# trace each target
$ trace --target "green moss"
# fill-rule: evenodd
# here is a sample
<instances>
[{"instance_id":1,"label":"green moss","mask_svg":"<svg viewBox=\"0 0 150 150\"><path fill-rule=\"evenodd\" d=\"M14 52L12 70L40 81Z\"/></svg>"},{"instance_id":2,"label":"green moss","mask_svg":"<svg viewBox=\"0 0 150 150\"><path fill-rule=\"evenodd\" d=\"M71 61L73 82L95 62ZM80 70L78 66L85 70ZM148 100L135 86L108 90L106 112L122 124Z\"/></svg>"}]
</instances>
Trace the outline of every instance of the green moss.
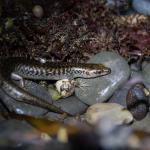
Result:
<instances>
[{"instance_id":1,"label":"green moss","mask_svg":"<svg viewBox=\"0 0 150 150\"><path fill-rule=\"evenodd\" d=\"M12 28L14 25L14 18L12 18L8 17L6 20L5 24L5 28L8 29Z\"/></svg>"},{"instance_id":2,"label":"green moss","mask_svg":"<svg viewBox=\"0 0 150 150\"><path fill-rule=\"evenodd\" d=\"M62 97L58 91L57 91L53 85L49 85L48 87L48 91L51 96L53 100L58 100Z\"/></svg>"}]
</instances>

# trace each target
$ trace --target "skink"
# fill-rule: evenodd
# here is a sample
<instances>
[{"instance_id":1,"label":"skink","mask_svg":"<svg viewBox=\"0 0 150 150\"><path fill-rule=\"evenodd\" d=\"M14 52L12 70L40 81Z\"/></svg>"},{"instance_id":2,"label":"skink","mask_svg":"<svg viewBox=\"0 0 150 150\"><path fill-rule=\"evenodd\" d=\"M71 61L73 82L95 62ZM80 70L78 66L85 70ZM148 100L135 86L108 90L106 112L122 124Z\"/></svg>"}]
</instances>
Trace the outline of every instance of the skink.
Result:
<instances>
[{"instance_id":1,"label":"skink","mask_svg":"<svg viewBox=\"0 0 150 150\"><path fill-rule=\"evenodd\" d=\"M7 94L11 97L16 100L45 108L58 113L65 113L65 112L55 106L40 98L28 93L28 92L11 81L11 73L14 73L24 78L30 79L49 80L69 79L78 78L76 77L87 78L92 78L100 76L109 74L111 71L110 69L101 64L77 64L71 63L73 64L65 63L57 63L49 62L41 63L40 61L32 59L23 58L15 57L17 58L12 58L0 59L0 88Z\"/></svg>"},{"instance_id":2,"label":"skink","mask_svg":"<svg viewBox=\"0 0 150 150\"><path fill-rule=\"evenodd\" d=\"M29 79L42 80L57 80L66 79L83 78L92 78L101 76L109 74L111 71L111 69L107 67L106 67L102 64L74 63L64 63L60 62L58 63L54 62L50 62L48 61L44 63L39 62L41 61L31 59L17 58L12 58L14 59L9 59L4 62L6 63L3 63L4 67L4 68L9 67L7 70L10 72L12 72L17 75L18 75L23 78ZM11 66L11 70L10 68L9 66Z\"/></svg>"},{"instance_id":3,"label":"skink","mask_svg":"<svg viewBox=\"0 0 150 150\"><path fill-rule=\"evenodd\" d=\"M9 79L4 77L0 75L0 88L9 96L15 100L17 100L17 101L26 103L31 104L37 106L39 106L54 112L63 114L64 113L68 114L69 115L70 115L59 108L49 103L43 99L40 98L33 95L29 93L25 90L22 88L21 88L14 83L10 80Z\"/></svg>"}]
</instances>

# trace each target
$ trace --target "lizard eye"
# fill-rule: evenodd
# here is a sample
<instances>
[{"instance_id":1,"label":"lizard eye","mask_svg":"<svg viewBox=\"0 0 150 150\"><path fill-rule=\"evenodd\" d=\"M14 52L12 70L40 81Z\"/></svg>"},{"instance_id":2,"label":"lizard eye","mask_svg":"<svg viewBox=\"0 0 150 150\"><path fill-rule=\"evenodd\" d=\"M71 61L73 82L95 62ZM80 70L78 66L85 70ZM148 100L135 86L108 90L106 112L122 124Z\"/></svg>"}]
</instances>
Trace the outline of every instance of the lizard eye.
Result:
<instances>
[{"instance_id":1,"label":"lizard eye","mask_svg":"<svg viewBox=\"0 0 150 150\"><path fill-rule=\"evenodd\" d=\"M96 72L98 73L96 74L101 74L101 70L100 70Z\"/></svg>"},{"instance_id":2,"label":"lizard eye","mask_svg":"<svg viewBox=\"0 0 150 150\"><path fill-rule=\"evenodd\" d=\"M101 73L100 69L99 71L96 71L93 73L97 74L101 74Z\"/></svg>"}]
</instances>

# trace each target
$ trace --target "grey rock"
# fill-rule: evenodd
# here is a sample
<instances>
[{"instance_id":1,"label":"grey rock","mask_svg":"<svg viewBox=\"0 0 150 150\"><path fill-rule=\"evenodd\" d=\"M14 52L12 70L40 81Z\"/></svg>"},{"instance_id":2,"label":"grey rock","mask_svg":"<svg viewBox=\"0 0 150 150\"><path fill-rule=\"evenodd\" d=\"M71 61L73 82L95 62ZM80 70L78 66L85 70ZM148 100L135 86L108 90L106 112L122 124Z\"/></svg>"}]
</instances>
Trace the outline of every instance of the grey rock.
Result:
<instances>
[{"instance_id":1,"label":"grey rock","mask_svg":"<svg viewBox=\"0 0 150 150\"><path fill-rule=\"evenodd\" d=\"M111 68L111 74L104 76L96 78L90 79L78 79L78 81L82 86L82 82L88 84L88 86L80 88L76 88L75 91L76 96L82 101L87 104L90 105L100 102L103 102L107 100L114 92L119 87L129 78L130 73L130 69L128 64L125 59L118 54L114 52L102 52L89 59L91 60L87 62L90 63L101 63L110 68Z\"/></svg>"},{"instance_id":2,"label":"grey rock","mask_svg":"<svg viewBox=\"0 0 150 150\"><path fill-rule=\"evenodd\" d=\"M114 103L114 102L122 105L129 110L132 114L135 120L141 120L146 117L149 108L148 104L149 102L149 98L146 93L146 90L148 94L148 92L147 88L145 86L145 80L143 78L142 72L140 71L134 71L132 69L130 79L119 89L116 91L115 92L109 101L109 102ZM145 88L144 92L143 89L145 87Z\"/></svg>"},{"instance_id":3,"label":"grey rock","mask_svg":"<svg viewBox=\"0 0 150 150\"><path fill-rule=\"evenodd\" d=\"M21 102L19 102L7 95L0 89L0 97L5 105L8 109L9 111L14 112L18 114L22 114L34 116L40 116L45 113L47 112L47 110L42 108L31 105ZM50 98L43 88L39 86L36 86L37 84L33 82L25 80L25 86L28 92L34 95L35 95L36 92L37 96L41 97L40 92L38 91L42 91L43 96L42 98L46 100L47 102L47 99L51 99Z\"/></svg>"},{"instance_id":4,"label":"grey rock","mask_svg":"<svg viewBox=\"0 0 150 150\"><path fill-rule=\"evenodd\" d=\"M126 108L127 108L126 101L126 97L129 89L125 87L123 87L121 88L116 91L115 91L114 95L110 98L109 103L117 103L125 107Z\"/></svg>"},{"instance_id":5,"label":"grey rock","mask_svg":"<svg viewBox=\"0 0 150 150\"><path fill-rule=\"evenodd\" d=\"M54 105L60 107L65 111L71 113L72 115L76 115L81 114L86 110L88 106L82 102L74 96L70 97L64 99L61 99L55 102Z\"/></svg>"},{"instance_id":6,"label":"grey rock","mask_svg":"<svg viewBox=\"0 0 150 150\"><path fill-rule=\"evenodd\" d=\"M18 114L22 114L34 116L40 116L45 113L46 113L46 110L39 107L38 107L31 105L25 103L19 102L12 98L7 95L0 89L0 95L1 99L10 112L14 112Z\"/></svg>"},{"instance_id":7,"label":"grey rock","mask_svg":"<svg viewBox=\"0 0 150 150\"><path fill-rule=\"evenodd\" d=\"M30 90L28 91L32 91L32 95L33 94L41 98L44 98L45 100L49 100L50 103L54 103L52 104L54 105L61 108L62 110L71 114L74 115L80 114L84 112L87 107L87 105L82 102L74 96L69 97L67 98L61 99L54 101L52 99L50 95L46 90L47 89L45 89L37 84L34 83L30 81L28 84L28 86L25 86ZM31 84L33 85L30 85Z\"/></svg>"},{"instance_id":8,"label":"grey rock","mask_svg":"<svg viewBox=\"0 0 150 150\"><path fill-rule=\"evenodd\" d=\"M150 63L145 63L145 61L142 65L142 73L144 81L143 81L145 86L146 86L149 91L150 91ZM149 97L149 104L150 102L150 95Z\"/></svg>"},{"instance_id":9,"label":"grey rock","mask_svg":"<svg viewBox=\"0 0 150 150\"><path fill-rule=\"evenodd\" d=\"M61 99L57 101L53 101L51 97L44 87L40 86L36 83L31 81L25 80L25 86L28 92L51 103L54 103L52 104L59 107L63 110L73 115L75 115L83 113L87 107L87 106L75 97L70 97L63 99ZM17 101L7 95L0 89L0 97L3 102L7 107L10 110L8 111L14 112L18 114L23 114L33 116L42 116L47 113L47 110L40 107L35 106L28 104L20 102ZM58 119L62 116L60 114L54 113L50 113L49 117L56 120L56 118ZM57 115L58 117L56 117Z\"/></svg>"},{"instance_id":10,"label":"grey rock","mask_svg":"<svg viewBox=\"0 0 150 150\"><path fill-rule=\"evenodd\" d=\"M112 150L112 149L116 150L119 149L117 150L124 149L129 149L129 140L131 136L132 132L132 131L129 127L125 126L119 126L113 125L109 123L109 120L105 121L101 126L100 125L101 129L99 132L103 132L102 133L100 140L99 140L101 144L104 148L104 149L108 150Z\"/></svg>"},{"instance_id":11,"label":"grey rock","mask_svg":"<svg viewBox=\"0 0 150 150\"><path fill-rule=\"evenodd\" d=\"M109 102L117 103L125 107L125 108L127 107L126 102L126 97L129 90L134 84L138 83L142 83L144 82L143 77L141 71L133 71L132 69L130 79L117 90L115 91L113 95L110 99Z\"/></svg>"},{"instance_id":12,"label":"grey rock","mask_svg":"<svg viewBox=\"0 0 150 150\"><path fill-rule=\"evenodd\" d=\"M142 74L144 78L145 84L149 90L150 88L150 63L143 63L142 68Z\"/></svg>"},{"instance_id":13,"label":"grey rock","mask_svg":"<svg viewBox=\"0 0 150 150\"><path fill-rule=\"evenodd\" d=\"M86 110L88 106L80 101L79 99L74 96L72 96L70 97L58 100L53 102L53 105L57 106L58 107L59 107L66 112L67 112L74 116L77 115L83 114ZM65 121L62 115L52 112L48 112L45 116L46 118L50 118L54 120L62 120L62 118L64 122ZM70 119L74 119L74 117L70 117Z\"/></svg>"},{"instance_id":14,"label":"grey rock","mask_svg":"<svg viewBox=\"0 0 150 150\"><path fill-rule=\"evenodd\" d=\"M133 0L132 5L135 10L140 13L146 15L150 15L150 0Z\"/></svg>"},{"instance_id":15,"label":"grey rock","mask_svg":"<svg viewBox=\"0 0 150 150\"><path fill-rule=\"evenodd\" d=\"M143 120L139 121L135 121L132 125L131 127L134 129L139 130L145 131L146 132L150 132L150 127L149 129L150 125L150 113L148 113L148 114Z\"/></svg>"}]
</instances>

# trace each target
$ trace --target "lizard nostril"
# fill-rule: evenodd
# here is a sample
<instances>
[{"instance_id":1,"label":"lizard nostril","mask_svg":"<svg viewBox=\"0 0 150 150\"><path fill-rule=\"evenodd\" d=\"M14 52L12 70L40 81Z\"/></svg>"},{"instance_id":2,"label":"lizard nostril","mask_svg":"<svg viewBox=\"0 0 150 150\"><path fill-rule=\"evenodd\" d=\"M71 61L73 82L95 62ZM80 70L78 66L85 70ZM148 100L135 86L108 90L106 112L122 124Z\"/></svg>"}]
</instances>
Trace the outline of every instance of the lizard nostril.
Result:
<instances>
[{"instance_id":1,"label":"lizard nostril","mask_svg":"<svg viewBox=\"0 0 150 150\"><path fill-rule=\"evenodd\" d=\"M105 73L106 71L109 75L111 73L111 69L109 68L105 69Z\"/></svg>"}]
</instances>

